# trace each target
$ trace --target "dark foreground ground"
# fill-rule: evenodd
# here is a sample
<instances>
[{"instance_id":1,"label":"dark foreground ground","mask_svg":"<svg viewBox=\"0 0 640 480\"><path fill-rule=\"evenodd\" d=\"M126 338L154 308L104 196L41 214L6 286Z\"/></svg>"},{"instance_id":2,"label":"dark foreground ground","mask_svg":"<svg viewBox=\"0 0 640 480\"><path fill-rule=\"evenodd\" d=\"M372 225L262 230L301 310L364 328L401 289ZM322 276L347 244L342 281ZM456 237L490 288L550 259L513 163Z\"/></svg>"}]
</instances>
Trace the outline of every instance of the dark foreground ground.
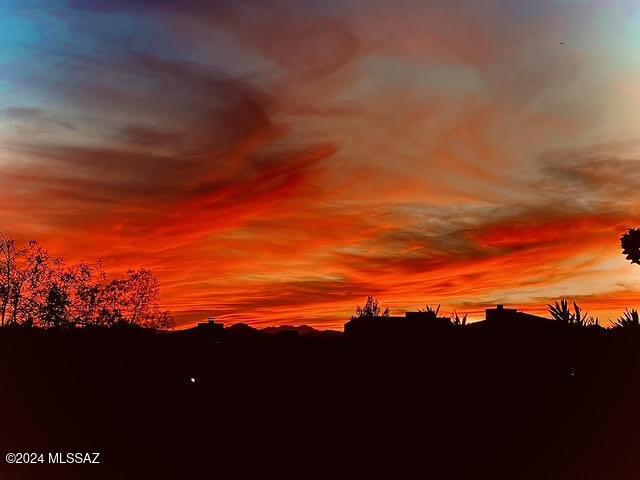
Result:
<instances>
[{"instance_id":1,"label":"dark foreground ground","mask_svg":"<svg viewBox=\"0 0 640 480\"><path fill-rule=\"evenodd\" d=\"M359 341L336 337L238 339L112 331L38 332L0 329L0 478L374 478L629 479L640 478L640 336L584 330L526 331L466 328L418 338ZM7 465L3 458L6 452L99 452L101 465Z\"/></svg>"}]
</instances>

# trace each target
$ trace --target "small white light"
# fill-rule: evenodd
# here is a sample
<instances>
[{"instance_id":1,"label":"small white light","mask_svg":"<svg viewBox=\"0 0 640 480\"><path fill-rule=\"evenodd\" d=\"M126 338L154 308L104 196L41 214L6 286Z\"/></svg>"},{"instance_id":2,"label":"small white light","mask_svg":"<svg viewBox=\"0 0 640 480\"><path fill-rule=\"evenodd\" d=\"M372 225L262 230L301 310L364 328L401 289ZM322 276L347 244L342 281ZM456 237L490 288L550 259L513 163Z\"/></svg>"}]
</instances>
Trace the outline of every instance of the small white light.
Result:
<instances>
[{"instance_id":1,"label":"small white light","mask_svg":"<svg viewBox=\"0 0 640 480\"><path fill-rule=\"evenodd\" d=\"M196 381L197 380L193 377L191 377L190 380L191 383L195 383Z\"/></svg>"}]
</instances>

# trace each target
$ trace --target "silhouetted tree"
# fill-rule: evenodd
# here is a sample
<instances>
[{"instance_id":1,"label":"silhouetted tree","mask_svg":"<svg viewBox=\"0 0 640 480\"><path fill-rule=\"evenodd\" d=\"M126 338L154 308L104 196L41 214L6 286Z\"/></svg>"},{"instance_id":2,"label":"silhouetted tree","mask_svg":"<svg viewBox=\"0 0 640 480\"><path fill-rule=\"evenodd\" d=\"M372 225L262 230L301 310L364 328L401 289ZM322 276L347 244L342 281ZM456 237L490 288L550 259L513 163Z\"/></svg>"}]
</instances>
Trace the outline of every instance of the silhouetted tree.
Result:
<instances>
[{"instance_id":1,"label":"silhouetted tree","mask_svg":"<svg viewBox=\"0 0 640 480\"><path fill-rule=\"evenodd\" d=\"M640 229L632 228L625 233L620 237L622 252L631 263L640 264Z\"/></svg>"},{"instance_id":2,"label":"silhouetted tree","mask_svg":"<svg viewBox=\"0 0 640 480\"><path fill-rule=\"evenodd\" d=\"M114 279L97 292L96 308L97 324L108 326L129 325L148 328L165 329L173 327L173 319L168 311L164 311L158 306L159 294L159 282L150 271L144 269L127 271L127 279Z\"/></svg>"},{"instance_id":3,"label":"silhouetted tree","mask_svg":"<svg viewBox=\"0 0 640 480\"><path fill-rule=\"evenodd\" d=\"M69 307L69 314L74 325L96 325L100 323L100 306L103 296L104 284L106 280L106 275L102 268L101 262L99 261L94 265L83 263L79 264L73 267L71 272L74 279L72 286L71 303Z\"/></svg>"},{"instance_id":4,"label":"silhouetted tree","mask_svg":"<svg viewBox=\"0 0 640 480\"><path fill-rule=\"evenodd\" d=\"M20 252L19 261L16 266L12 280L10 300L11 314L8 323L14 325L33 325L41 315L46 299L53 272L52 260L47 251L35 241L31 240Z\"/></svg>"},{"instance_id":5,"label":"silhouetted tree","mask_svg":"<svg viewBox=\"0 0 640 480\"><path fill-rule=\"evenodd\" d=\"M44 324L49 327L58 328L65 326L71 326L69 319L67 310L71 302L70 301L68 293L58 285L54 283L50 286L45 305L42 314L42 320Z\"/></svg>"},{"instance_id":6,"label":"silhouetted tree","mask_svg":"<svg viewBox=\"0 0 640 480\"><path fill-rule=\"evenodd\" d=\"M21 255L21 251L17 248L16 243L13 239L10 239L0 233L0 325L4 325L7 318L8 309L12 298L13 286L17 268L16 265L18 257Z\"/></svg>"},{"instance_id":7,"label":"silhouetted tree","mask_svg":"<svg viewBox=\"0 0 640 480\"><path fill-rule=\"evenodd\" d=\"M126 324L152 328L164 329L173 327L173 320L169 312L161 309L159 305L159 282L150 271L144 269L127 271L127 278L108 281L100 263L93 265L84 263L68 266L62 258L53 257L35 241L28 242L24 248L18 248L15 241L0 234L0 325L10 325L55 327L88 326L111 326Z\"/></svg>"},{"instance_id":8,"label":"silhouetted tree","mask_svg":"<svg viewBox=\"0 0 640 480\"><path fill-rule=\"evenodd\" d=\"M369 295L364 306L364 307L357 306L356 311L356 315L351 317L352 319L361 318L366 318L389 317L390 315L390 309L388 308L382 309L379 305L378 301L373 295Z\"/></svg>"},{"instance_id":9,"label":"silhouetted tree","mask_svg":"<svg viewBox=\"0 0 640 480\"><path fill-rule=\"evenodd\" d=\"M125 316L126 305L125 304L125 296L126 280L114 279L107 284L100 290L99 311L97 324L103 326L114 326L120 324L126 323Z\"/></svg>"},{"instance_id":10,"label":"silhouetted tree","mask_svg":"<svg viewBox=\"0 0 640 480\"><path fill-rule=\"evenodd\" d=\"M128 307L129 313L128 317L131 324L141 324L147 321L152 312L155 301L159 295L159 281L147 270L141 269L136 271L130 269L127 273L128 276L125 287L126 303Z\"/></svg>"}]
</instances>

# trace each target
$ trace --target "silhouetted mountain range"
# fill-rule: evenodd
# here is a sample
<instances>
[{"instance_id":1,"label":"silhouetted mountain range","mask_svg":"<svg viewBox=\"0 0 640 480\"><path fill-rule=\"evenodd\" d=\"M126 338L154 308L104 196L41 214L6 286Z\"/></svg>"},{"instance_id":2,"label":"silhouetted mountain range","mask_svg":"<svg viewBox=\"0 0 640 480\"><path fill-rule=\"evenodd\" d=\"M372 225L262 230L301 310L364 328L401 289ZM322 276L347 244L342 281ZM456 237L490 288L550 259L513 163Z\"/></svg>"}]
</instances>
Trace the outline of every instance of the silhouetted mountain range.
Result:
<instances>
[{"instance_id":1,"label":"silhouetted mountain range","mask_svg":"<svg viewBox=\"0 0 640 480\"><path fill-rule=\"evenodd\" d=\"M274 334L278 334L282 332L295 331L301 336L334 335L338 335L342 333L334 330L319 330L315 328L308 325L302 324L303 325L295 326L289 325L273 326L267 327L262 329L262 331L267 333Z\"/></svg>"}]
</instances>

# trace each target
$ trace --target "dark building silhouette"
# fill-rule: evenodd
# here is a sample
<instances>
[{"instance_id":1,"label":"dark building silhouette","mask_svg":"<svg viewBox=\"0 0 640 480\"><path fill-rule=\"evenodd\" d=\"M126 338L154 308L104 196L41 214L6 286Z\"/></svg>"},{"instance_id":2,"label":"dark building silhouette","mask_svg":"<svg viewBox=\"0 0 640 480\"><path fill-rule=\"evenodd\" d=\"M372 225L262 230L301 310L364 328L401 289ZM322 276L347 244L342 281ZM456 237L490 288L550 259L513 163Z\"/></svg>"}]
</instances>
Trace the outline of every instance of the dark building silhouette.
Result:
<instances>
[{"instance_id":1,"label":"dark building silhouette","mask_svg":"<svg viewBox=\"0 0 640 480\"><path fill-rule=\"evenodd\" d=\"M468 324L472 330L489 330L492 332L510 335L515 334L543 334L556 327L556 323L548 318L519 311L515 308L506 308L500 304L495 307L485 309L485 320L480 321Z\"/></svg>"},{"instance_id":2,"label":"dark building silhouette","mask_svg":"<svg viewBox=\"0 0 640 480\"><path fill-rule=\"evenodd\" d=\"M209 317L206 322L198 322L195 330L199 333L205 333L213 336L217 336L222 334L224 330L224 324L216 322L214 317Z\"/></svg>"},{"instance_id":3,"label":"dark building silhouette","mask_svg":"<svg viewBox=\"0 0 640 480\"><path fill-rule=\"evenodd\" d=\"M453 326L449 317L439 317L432 311L426 312L406 312L404 316L391 316L361 317L353 318L345 324L344 331L345 336L352 338L385 338L396 337L409 340L423 334L434 332L447 330Z\"/></svg>"},{"instance_id":4,"label":"dark building silhouette","mask_svg":"<svg viewBox=\"0 0 640 480\"><path fill-rule=\"evenodd\" d=\"M504 308L503 305L499 304L494 308L489 308L485 310L485 322L493 324L500 324L506 322L513 322L533 324L541 322L550 322L548 318L521 312L514 308Z\"/></svg>"}]
</instances>

